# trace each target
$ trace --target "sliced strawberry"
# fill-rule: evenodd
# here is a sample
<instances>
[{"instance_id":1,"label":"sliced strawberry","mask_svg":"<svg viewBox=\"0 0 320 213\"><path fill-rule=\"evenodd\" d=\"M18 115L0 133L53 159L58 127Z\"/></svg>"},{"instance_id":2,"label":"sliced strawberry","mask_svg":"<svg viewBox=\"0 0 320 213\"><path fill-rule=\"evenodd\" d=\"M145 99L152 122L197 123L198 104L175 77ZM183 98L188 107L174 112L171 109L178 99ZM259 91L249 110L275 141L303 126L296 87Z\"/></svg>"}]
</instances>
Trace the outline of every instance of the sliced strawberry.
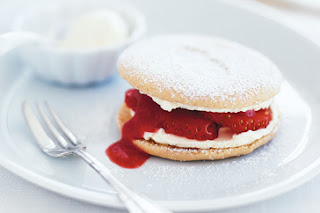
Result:
<instances>
[{"instance_id":1,"label":"sliced strawberry","mask_svg":"<svg viewBox=\"0 0 320 213\"><path fill-rule=\"evenodd\" d=\"M263 109L258 111L250 110L245 112L233 113L215 113L195 111L181 109L177 109L170 112L161 109L159 105L154 102L150 97L142 94L136 89L127 90L126 97L126 102L127 106L136 112L132 122L139 130L133 131L141 133L137 137L142 137L143 133L147 131L152 132L159 128L164 128L166 133L168 133L191 139L202 140L212 140L218 137L218 129L221 127L228 127L232 129L237 133L245 132L251 130L256 130L267 127L271 119L272 115L270 109Z\"/></svg>"},{"instance_id":2,"label":"sliced strawberry","mask_svg":"<svg viewBox=\"0 0 320 213\"><path fill-rule=\"evenodd\" d=\"M191 139L202 140L212 140L218 137L218 129L216 123L205 118L200 116L199 112L180 109L176 109L169 113L163 121L162 126L166 133L172 134Z\"/></svg>"},{"instance_id":3,"label":"sliced strawberry","mask_svg":"<svg viewBox=\"0 0 320 213\"><path fill-rule=\"evenodd\" d=\"M270 109L266 109L262 109L258 111L251 110L245 111L247 112L231 113L206 113L205 116L206 118L216 122L219 125L224 127L228 127L232 129L237 133L245 132L251 130L257 130L261 128L266 128L272 118L272 113Z\"/></svg>"},{"instance_id":4,"label":"sliced strawberry","mask_svg":"<svg viewBox=\"0 0 320 213\"><path fill-rule=\"evenodd\" d=\"M134 110L135 110L138 104L138 100L140 99L141 95L139 91L135 89L129 89L126 93L125 98L125 102L129 108L133 109Z\"/></svg>"}]
</instances>

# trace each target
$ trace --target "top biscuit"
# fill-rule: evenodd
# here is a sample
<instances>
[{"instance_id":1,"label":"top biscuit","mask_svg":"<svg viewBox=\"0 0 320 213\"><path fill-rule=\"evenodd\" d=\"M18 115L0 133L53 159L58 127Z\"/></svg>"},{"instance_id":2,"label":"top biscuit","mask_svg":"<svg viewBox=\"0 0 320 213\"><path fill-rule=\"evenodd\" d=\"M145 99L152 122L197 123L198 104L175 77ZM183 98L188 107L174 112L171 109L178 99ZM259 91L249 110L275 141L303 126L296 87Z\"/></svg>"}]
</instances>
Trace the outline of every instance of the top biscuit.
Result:
<instances>
[{"instance_id":1,"label":"top biscuit","mask_svg":"<svg viewBox=\"0 0 320 213\"><path fill-rule=\"evenodd\" d=\"M142 93L167 101L192 106L223 110L232 110L246 108L271 100L275 95L279 93L282 79L281 73L278 69L270 60L260 53L235 42L224 39L206 36L194 35L169 35L167 36L159 36L147 39L136 43L124 51L120 57L118 63L118 70L121 76Z\"/></svg>"}]
</instances>

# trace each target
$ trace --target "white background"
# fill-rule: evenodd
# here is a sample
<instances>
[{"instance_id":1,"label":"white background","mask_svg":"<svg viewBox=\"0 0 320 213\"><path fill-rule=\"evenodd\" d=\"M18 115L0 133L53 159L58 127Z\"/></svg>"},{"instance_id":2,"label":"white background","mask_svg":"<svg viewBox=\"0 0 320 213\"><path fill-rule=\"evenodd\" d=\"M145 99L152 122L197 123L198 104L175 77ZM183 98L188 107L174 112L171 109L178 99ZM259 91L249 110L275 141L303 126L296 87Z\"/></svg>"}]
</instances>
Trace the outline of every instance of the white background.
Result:
<instances>
[{"instance_id":1,"label":"white background","mask_svg":"<svg viewBox=\"0 0 320 213\"><path fill-rule=\"evenodd\" d=\"M84 212L96 213L101 212L108 212L112 213L125 212L123 211L96 206L88 204L64 197L47 191L20 178L8 171L0 167L0 212L44 212L48 213L55 212L65 213L75 212L79 213ZM228 0L228 2L234 3L274 18L286 25L290 26L311 39L320 44L320 9L319 4L314 6L310 5L302 6L283 0L284 4L278 4L282 1L270 0L271 1L261 0L257 1L251 0ZM220 211L219 212L241 213L262 212L260 213L269 212L289 212L293 213L298 212L319 212L320 206L319 197L320 199L320 176L317 177L300 187L281 196L251 205L238 208ZM33 3L28 3L25 1L8 0L6 1L2 0L0 3L0 31L5 31L15 16L27 6L30 7ZM267 6L260 2L269 2ZM292 2L299 2L299 0L292 0Z\"/></svg>"}]
</instances>

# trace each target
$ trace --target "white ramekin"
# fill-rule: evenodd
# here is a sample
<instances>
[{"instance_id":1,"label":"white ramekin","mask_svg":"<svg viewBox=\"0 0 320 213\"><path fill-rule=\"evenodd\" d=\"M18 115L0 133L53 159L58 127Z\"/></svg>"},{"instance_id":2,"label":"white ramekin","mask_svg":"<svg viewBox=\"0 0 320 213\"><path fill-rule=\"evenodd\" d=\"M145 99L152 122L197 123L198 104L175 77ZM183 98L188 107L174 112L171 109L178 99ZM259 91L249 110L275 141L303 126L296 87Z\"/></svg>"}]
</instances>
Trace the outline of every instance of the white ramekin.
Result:
<instances>
[{"instance_id":1,"label":"white ramekin","mask_svg":"<svg viewBox=\"0 0 320 213\"><path fill-rule=\"evenodd\" d=\"M53 6L48 4L46 9L42 8L36 9L18 18L14 26L14 31L26 31L35 33L45 37L53 42L46 43L34 41L21 45L18 49L18 53L26 64L30 65L37 74L44 79L66 85L83 86L89 85L106 80L116 69L116 64L119 54L129 45L138 39L142 37L146 30L145 17L132 6L107 3L102 4L101 1L99 4L87 1L73 1L73 3ZM114 10L124 17L130 28L130 35L123 42L113 46L102 46L97 48L87 49L80 49L59 47L58 43L61 36L61 31L65 30L75 16L98 8L106 8ZM56 27L54 31L45 27L49 26ZM51 30L52 34L48 33Z\"/></svg>"}]
</instances>

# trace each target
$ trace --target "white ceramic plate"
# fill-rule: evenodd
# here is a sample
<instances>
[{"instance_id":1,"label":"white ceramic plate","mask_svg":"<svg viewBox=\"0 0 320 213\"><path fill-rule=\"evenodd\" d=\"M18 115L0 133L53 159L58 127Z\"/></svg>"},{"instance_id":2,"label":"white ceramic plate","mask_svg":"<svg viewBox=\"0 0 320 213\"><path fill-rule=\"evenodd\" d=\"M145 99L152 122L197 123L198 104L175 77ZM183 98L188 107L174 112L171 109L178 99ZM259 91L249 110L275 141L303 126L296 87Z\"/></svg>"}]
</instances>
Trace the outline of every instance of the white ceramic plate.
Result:
<instances>
[{"instance_id":1,"label":"white ceramic plate","mask_svg":"<svg viewBox=\"0 0 320 213\"><path fill-rule=\"evenodd\" d=\"M310 8L311 9L315 9L316 12L320 7L320 2L317 0L288 0L288 6L293 6L289 4L292 3L294 7L295 5L299 7L299 6L303 5L301 6L306 6Z\"/></svg>"},{"instance_id":2,"label":"white ceramic plate","mask_svg":"<svg viewBox=\"0 0 320 213\"><path fill-rule=\"evenodd\" d=\"M21 101L48 100L67 124L88 146L88 151L108 166L119 179L135 190L148 196L173 210L180 211L194 211L218 209L247 204L277 195L295 187L317 174L320 169L320 144L317 137L320 125L320 90L318 86L320 63L320 49L312 43L288 29L268 19L217 1L202 1L200 5L197 1L167 1L137 1L137 6L146 14L150 34L169 32L197 32L221 36L236 40L259 50L268 56L279 66L287 80L278 99L282 116L282 120L279 133L273 141L247 156L212 162L176 162L153 157L139 169L130 170L121 168L111 163L105 155L105 148L120 137L115 121L116 112L123 100L123 93L129 86L117 75L107 82L92 88L64 88L43 82L36 78L29 69L20 65L10 57L4 58L0 61L0 99L1 109L0 162L3 166L24 178L49 190L71 197L92 203L108 206L122 207L110 185L106 185L94 171L77 158L57 159L48 157L39 150L27 128L21 112Z\"/></svg>"}]
</instances>

